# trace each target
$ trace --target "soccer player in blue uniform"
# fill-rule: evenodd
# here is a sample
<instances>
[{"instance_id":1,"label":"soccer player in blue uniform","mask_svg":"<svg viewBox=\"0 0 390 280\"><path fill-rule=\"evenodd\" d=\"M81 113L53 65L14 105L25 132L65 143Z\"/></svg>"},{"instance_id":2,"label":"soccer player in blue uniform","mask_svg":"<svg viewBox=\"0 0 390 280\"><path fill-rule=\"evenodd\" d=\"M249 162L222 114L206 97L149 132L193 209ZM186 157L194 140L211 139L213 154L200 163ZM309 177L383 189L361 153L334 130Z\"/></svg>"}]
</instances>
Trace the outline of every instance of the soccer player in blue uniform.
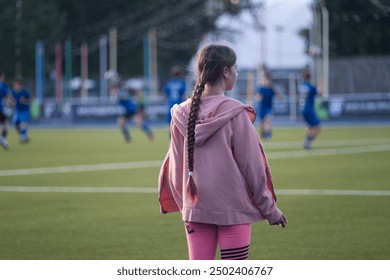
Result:
<instances>
[{"instance_id":1,"label":"soccer player in blue uniform","mask_svg":"<svg viewBox=\"0 0 390 280\"><path fill-rule=\"evenodd\" d=\"M272 85L272 81L271 77L269 73L265 73L263 77L263 84L257 89L256 96L258 100L257 115L260 120L259 127L261 137L266 140L270 140L272 136L272 131L271 122L273 102L275 95L282 96L275 91Z\"/></svg>"},{"instance_id":2,"label":"soccer player in blue uniform","mask_svg":"<svg viewBox=\"0 0 390 280\"><path fill-rule=\"evenodd\" d=\"M126 142L130 142L131 140L130 132L127 125L127 121L140 114L139 107L132 99L129 92L121 89L120 90L117 84L114 84L112 90L115 95L117 95L118 103L122 109L122 113L118 117L118 123L122 133ZM154 135L148 123L144 121L140 116L135 121L137 125L143 130L150 140L153 140Z\"/></svg>"},{"instance_id":3,"label":"soccer player in blue uniform","mask_svg":"<svg viewBox=\"0 0 390 280\"><path fill-rule=\"evenodd\" d=\"M31 140L28 135L28 125L30 117L30 112L31 96L27 89L24 86L23 79L21 76L17 76L14 80L13 85L12 95L15 108L14 118L13 121L16 129L19 135L21 143L27 143Z\"/></svg>"},{"instance_id":4,"label":"soccer player in blue uniform","mask_svg":"<svg viewBox=\"0 0 390 280\"><path fill-rule=\"evenodd\" d=\"M9 100L10 96L10 91L8 86L5 82L5 75L4 71L0 69L0 122L2 126L1 134L0 139L0 144L3 148L7 150L9 147L9 145L6 139L8 134L8 126L7 115L5 111L5 104L6 100Z\"/></svg>"},{"instance_id":5,"label":"soccer player in blue uniform","mask_svg":"<svg viewBox=\"0 0 390 280\"><path fill-rule=\"evenodd\" d=\"M167 82L164 88L165 93L167 98L168 107L167 120L169 124L171 120L171 114L170 110L175 104L179 104L183 102L185 97L186 88L186 84L184 80L180 78L180 69L176 66L172 68L171 73L172 78Z\"/></svg>"},{"instance_id":6,"label":"soccer player in blue uniform","mask_svg":"<svg viewBox=\"0 0 390 280\"><path fill-rule=\"evenodd\" d=\"M303 82L299 85L300 99L300 111L304 119L308 126L305 139L303 145L304 149L311 149L312 142L315 138L321 131L320 121L315 111L315 98L317 95L317 89L310 81L311 77L309 71L303 71Z\"/></svg>"}]
</instances>

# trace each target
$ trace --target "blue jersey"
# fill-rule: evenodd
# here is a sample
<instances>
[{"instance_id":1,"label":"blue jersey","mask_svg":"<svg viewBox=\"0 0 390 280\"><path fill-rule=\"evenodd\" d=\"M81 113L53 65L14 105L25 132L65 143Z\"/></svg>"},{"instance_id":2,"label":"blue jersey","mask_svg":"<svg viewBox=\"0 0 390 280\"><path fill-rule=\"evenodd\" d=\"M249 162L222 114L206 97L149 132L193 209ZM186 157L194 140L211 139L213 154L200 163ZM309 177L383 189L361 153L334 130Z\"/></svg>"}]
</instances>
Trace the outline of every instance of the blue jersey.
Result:
<instances>
[{"instance_id":1,"label":"blue jersey","mask_svg":"<svg viewBox=\"0 0 390 280\"><path fill-rule=\"evenodd\" d=\"M0 112L3 112L3 106L4 108L3 99L7 99L9 92L9 88L7 84L2 82L0 82Z\"/></svg>"},{"instance_id":2,"label":"blue jersey","mask_svg":"<svg viewBox=\"0 0 390 280\"><path fill-rule=\"evenodd\" d=\"M179 104L184 101L184 97L186 89L186 85L184 80L176 79L171 79L165 86L164 90L168 100L169 109L170 108L174 106L172 105Z\"/></svg>"},{"instance_id":3,"label":"blue jersey","mask_svg":"<svg viewBox=\"0 0 390 280\"><path fill-rule=\"evenodd\" d=\"M137 105L133 101L131 98L130 94L126 91L122 90L120 90L118 94L118 104L123 108L125 112L123 113L128 114L133 114L135 113L137 109Z\"/></svg>"},{"instance_id":4,"label":"blue jersey","mask_svg":"<svg viewBox=\"0 0 390 280\"><path fill-rule=\"evenodd\" d=\"M314 103L315 97L317 94L317 88L308 82L304 82L299 86L300 98L300 109L301 113L308 112L313 112L315 111L314 107Z\"/></svg>"},{"instance_id":5,"label":"blue jersey","mask_svg":"<svg viewBox=\"0 0 390 280\"><path fill-rule=\"evenodd\" d=\"M262 99L260 103L261 108L266 109L272 109L272 107L273 97L275 96L275 92L272 87L261 87L258 89L258 93L262 96Z\"/></svg>"},{"instance_id":6,"label":"blue jersey","mask_svg":"<svg viewBox=\"0 0 390 280\"><path fill-rule=\"evenodd\" d=\"M14 100L15 100L15 109L20 112L29 111L30 105L22 102L22 98L26 99L29 101L31 98L31 96L27 89L23 89L17 92L15 91L12 91L12 95Z\"/></svg>"},{"instance_id":7,"label":"blue jersey","mask_svg":"<svg viewBox=\"0 0 390 280\"><path fill-rule=\"evenodd\" d=\"M264 120L265 117L271 115L272 113L272 105L273 99L276 93L275 92L272 87L259 87L257 91L258 94L262 96L262 98L258 105L257 110L257 116L260 120Z\"/></svg>"}]
</instances>

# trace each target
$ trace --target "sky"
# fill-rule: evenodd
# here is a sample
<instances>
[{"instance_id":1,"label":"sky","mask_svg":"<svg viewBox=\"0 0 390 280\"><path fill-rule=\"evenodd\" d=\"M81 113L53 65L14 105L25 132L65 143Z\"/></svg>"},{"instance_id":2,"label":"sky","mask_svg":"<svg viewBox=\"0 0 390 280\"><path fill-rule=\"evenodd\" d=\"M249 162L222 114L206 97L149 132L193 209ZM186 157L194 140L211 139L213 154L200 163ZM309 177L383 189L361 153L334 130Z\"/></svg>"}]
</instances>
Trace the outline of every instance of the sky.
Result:
<instances>
[{"instance_id":1,"label":"sky","mask_svg":"<svg viewBox=\"0 0 390 280\"><path fill-rule=\"evenodd\" d=\"M299 30L305 27L310 27L312 20L312 13L310 7L312 0L257 0L265 4L265 11L264 23L266 27L265 37L263 50L265 61L267 66L273 68L300 68L308 64L308 57L304 53L304 41L298 34ZM234 36L234 42L227 43L234 48L238 56L237 65L241 68L255 68L261 63L262 44L261 32L255 26L253 17L247 11L237 19L225 16L219 19L218 25L236 29L241 32Z\"/></svg>"}]
</instances>

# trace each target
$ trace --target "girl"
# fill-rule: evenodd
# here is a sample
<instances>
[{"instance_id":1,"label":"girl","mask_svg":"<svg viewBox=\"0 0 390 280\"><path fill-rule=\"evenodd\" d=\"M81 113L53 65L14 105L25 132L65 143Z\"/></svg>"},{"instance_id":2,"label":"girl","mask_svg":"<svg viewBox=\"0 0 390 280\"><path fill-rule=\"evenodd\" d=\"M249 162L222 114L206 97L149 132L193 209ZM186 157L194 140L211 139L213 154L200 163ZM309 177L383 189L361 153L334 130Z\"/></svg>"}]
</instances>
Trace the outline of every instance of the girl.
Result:
<instances>
[{"instance_id":1,"label":"girl","mask_svg":"<svg viewBox=\"0 0 390 280\"><path fill-rule=\"evenodd\" d=\"M311 149L312 143L321 130L321 122L317 115L315 111L315 99L318 92L316 87L310 82L311 78L309 71L305 70L303 73L303 80L302 84L298 88L300 92L300 111L307 125L306 136L303 144L303 148L309 150Z\"/></svg>"},{"instance_id":2,"label":"girl","mask_svg":"<svg viewBox=\"0 0 390 280\"><path fill-rule=\"evenodd\" d=\"M272 78L265 68L263 71L264 72L262 85L258 88L256 96L258 100L258 117L260 120L259 125L259 129L261 137L265 140L270 140L272 136L272 131L271 120L273 108L273 100L275 95L281 99L281 94L277 91L274 90L272 83Z\"/></svg>"},{"instance_id":3,"label":"girl","mask_svg":"<svg viewBox=\"0 0 390 280\"><path fill-rule=\"evenodd\" d=\"M266 219L269 224L285 226L288 221L276 205L270 171L262 146L252 123L255 119L255 113L253 108L238 101L225 96L225 91L232 90L237 78L236 53L230 48L223 45L210 45L203 48L198 52L196 65L197 81L192 98L172 108L171 143L159 175L159 198L162 213L181 211L185 226L190 259L215 259L217 247L219 244L222 259L248 259L249 252L251 223Z\"/></svg>"},{"instance_id":4,"label":"girl","mask_svg":"<svg viewBox=\"0 0 390 280\"><path fill-rule=\"evenodd\" d=\"M19 135L20 139L20 143L29 143L30 139L28 133L28 125L30 118L30 108L32 100L31 95L27 89L24 86L23 78L21 76L17 76L14 80L12 93L13 101L15 107L14 120L15 127Z\"/></svg>"},{"instance_id":5,"label":"girl","mask_svg":"<svg viewBox=\"0 0 390 280\"><path fill-rule=\"evenodd\" d=\"M0 138L0 146L1 146L6 150L8 150L9 146L7 139L8 131L8 117L5 111L5 109L6 105L4 101L7 100L9 104L10 102L11 104L11 98L10 91L8 86L5 82L5 75L4 71L0 69L0 123L2 127Z\"/></svg>"}]
</instances>

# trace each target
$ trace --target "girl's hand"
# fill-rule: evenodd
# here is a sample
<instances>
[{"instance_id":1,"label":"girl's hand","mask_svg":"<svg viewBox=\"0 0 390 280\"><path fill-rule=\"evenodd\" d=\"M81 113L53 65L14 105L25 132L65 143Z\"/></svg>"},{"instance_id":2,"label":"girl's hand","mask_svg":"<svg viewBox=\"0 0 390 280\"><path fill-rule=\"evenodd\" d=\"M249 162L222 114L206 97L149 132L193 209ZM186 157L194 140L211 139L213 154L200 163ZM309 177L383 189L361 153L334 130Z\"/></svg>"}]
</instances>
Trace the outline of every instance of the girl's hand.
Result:
<instances>
[{"instance_id":1,"label":"girl's hand","mask_svg":"<svg viewBox=\"0 0 390 280\"><path fill-rule=\"evenodd\" d=\"M270 225L278 225L282 227L283 229L287 224L288 222L286 217L283 215L282 214L281 218L274 223Z\"/></svg>"}]
</instances>

